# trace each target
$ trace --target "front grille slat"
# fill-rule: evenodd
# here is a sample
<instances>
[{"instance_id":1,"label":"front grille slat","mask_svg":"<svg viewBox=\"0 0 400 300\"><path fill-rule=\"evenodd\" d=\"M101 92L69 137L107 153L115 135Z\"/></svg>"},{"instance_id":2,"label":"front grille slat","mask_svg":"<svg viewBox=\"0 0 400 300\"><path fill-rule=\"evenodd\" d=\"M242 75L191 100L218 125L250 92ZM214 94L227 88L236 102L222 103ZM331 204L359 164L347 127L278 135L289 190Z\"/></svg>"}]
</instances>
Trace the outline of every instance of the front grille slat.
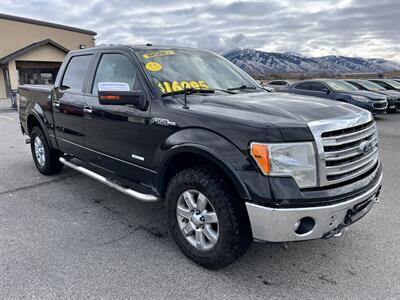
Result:
<instances>
[{"instance_id":1,"label":"front grille slat","mask_svg":"<svg viewBox=\"0 0 400 300\"><path fill-rule=\"evenodd\" d=\"M323 138L322 141L325 147L326 146L338 146L353 142L358 141L365 138L371 137L374 133L374 128L372 127L373 128L369 127L371 128L364 129L358 132L351 133L346 135L327 138Z\"/></svg>"},{"instance_id":2,"label":"front grille slat","mask_svg":"<svg viewBox=\"0 0 400 300\"><path fill-rule=\"evenodd\" d=\"M376 127L372 120L363 124L347 128L332 131L322 132L321 137L325 160L324 171L327 182L332 183L342 182L357 177L371 169L375 165L378 160L378 147Z\"/></svg>"},{"instance_id":3,"label":"front grille slat","mask_svg":"<svg viewBox=\"0 0 400 300\"><path fill-rule=\"evenodd\" d=\"M348 174L347 175L345 178L346 181L357 177L362 175L362 174L366 173L370 170L377 165L378 159L378 157L376 157L371 163L364 166L364 167L357 170ZM330 183L335 184L333 183L343 182L344 180L342 175L329 175L328 174L327 179Z\"/></svg>"},{"instance_id":4,"label":"front grille slat","mask_svg":"<svg viewBox=\"0 0 400 300\"><path fill-rule=\"evenodd\" d=\"M325 152L326 161L335 161L353 157L359 154L360 154L359 149L360 143L357 143L357 145L343 150L339 150L335 151ZM373 139L372 143L374 147L375 146L377 145L377 139Z\"/></svg>"},{"instance_id":5,"label":"front grille slat","mask_svg":"<svg viewBox=\"0 0 400 300\"><path fill-rule=\"evenodd\" d=\"M347 173L358 169L372 161L376 156L377 149L374 150L368 154L363 156L355 161L346 164L342 164L337 166L327 166L326 168L327 170L327 174L332 175L339 175Z\"/></svg>"}]
</instances>

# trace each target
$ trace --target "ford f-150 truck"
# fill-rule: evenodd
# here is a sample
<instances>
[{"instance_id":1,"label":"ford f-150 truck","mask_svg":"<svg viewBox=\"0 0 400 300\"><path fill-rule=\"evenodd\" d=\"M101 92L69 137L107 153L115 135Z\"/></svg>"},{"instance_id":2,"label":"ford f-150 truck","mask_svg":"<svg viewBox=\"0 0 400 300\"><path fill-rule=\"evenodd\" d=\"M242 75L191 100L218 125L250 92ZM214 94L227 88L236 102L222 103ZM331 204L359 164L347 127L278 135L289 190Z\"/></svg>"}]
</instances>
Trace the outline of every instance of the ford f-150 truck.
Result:
<instances>
[{"instance_id":1,"label":"ford f-150 truck","mask_svg":"<svg viewBox=\"0 0 400 300\"><path fill-rule=\"evenodd\" d=\"M227 265L243 255L253 240L273 242L298 241L333 237L340 234L342 229L363 217L377 201L382 179L381 165L378 155L378 141L376 124L370 112L346 103L298 95L268 92L243 71L227 60L211 52L183 47L159 47L148 44L141 46L126 46L104 47L73 51L66 56L53 86L20 86L19 91L19 114L22 131L31 147L34 163L40 172L47 175L59 172L66 165L126 194L143 201L165 200L167 226L171 235L185 255L202 266L216 269Z\"/></svg>"}]
</instances>

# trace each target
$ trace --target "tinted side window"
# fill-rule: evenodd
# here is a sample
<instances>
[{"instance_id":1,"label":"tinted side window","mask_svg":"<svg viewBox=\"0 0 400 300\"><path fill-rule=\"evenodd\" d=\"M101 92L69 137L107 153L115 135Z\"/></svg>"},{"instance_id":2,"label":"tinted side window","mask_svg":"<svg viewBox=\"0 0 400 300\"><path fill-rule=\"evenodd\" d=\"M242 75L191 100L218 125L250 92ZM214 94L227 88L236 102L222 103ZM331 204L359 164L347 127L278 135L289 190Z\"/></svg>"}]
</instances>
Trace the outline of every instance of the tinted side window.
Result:
<instances>
[{"instance_id":1,"label":"tinted side window","mask_svg":"<svg viewBox=\"0 0 400 300\"><path fill-rule=\"evenodd\" d=\"M360 90L366 90L366 88L359 84L355 82L348 82Z\"/></svg>"},{"instance_id":2,"label":"tinted side window","mask_svg":"<svg viewBox=\"0 0 400 300\"><path fill-rule=\"evenodd\" d=\"M312 87L313 90L316 91L321 91L325 89L326 91L327 87L325 85L319 82L313 82Z\"/></svg>"},{"instance_id":3,"label":"tinted side window","mask_svg":"<svg viewBox=\"0 0 400 300\"><path fill-rule=\"evenodd\" d=\"M103 54L97 69L94 81L92 90L93 94L97 94L98 90L98 82L119 82L128 83L130 90L133 90L136 82L136 72L130 60L125 56L121 54Z\"/></svg>"},{"instance_id":4,"label":"tinted side window","mask_svg":"<svg viewBox=\"0 0 400 300\"><path fill-rule=\"evenodd\" d=\"M385 82L377 81L371 81L385 88L386 89L391 89L390 85L386 84Z\"/></svg>"},{"instance_id":5,"label":"tinted side window","mask_svg":"<svg viewBox=\"0 0 400 300\"><path fill-rule=\"evenodd\" d=\"M295 86L296 89L308 90L312 90L312 82L302 82L304 83L300 83Z\"/></svg>"},{"instance_id":6,"label":"tinted side window","mask_svg":"<svg viewBox=\"0 0 400 300\"><path fill-rule=\"evenodd\" d=\"M83 87L86 75L92 55L87 55L83 56L76 56L71 58L65 71L62 83L62 89L65 90L67 89L81 92Z\"/></svg>"}]
</instances>

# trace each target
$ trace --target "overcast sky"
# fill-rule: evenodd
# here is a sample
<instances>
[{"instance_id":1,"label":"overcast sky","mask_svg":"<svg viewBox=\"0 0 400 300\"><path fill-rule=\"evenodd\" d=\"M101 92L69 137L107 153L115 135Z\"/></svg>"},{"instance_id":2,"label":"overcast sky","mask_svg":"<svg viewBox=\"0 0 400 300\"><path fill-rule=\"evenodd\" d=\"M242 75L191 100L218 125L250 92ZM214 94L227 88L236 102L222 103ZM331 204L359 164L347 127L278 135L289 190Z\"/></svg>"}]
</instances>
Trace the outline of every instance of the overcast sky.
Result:
<instances>
[{"instance_id":1,"label":"overcast sky","mask_svg":"<svg viewBox=\"0 0 400 300\"><path fill-rule=\"evenodd\" d=\"M76 1L60 0L45 1L41 0L21 1L0 0L0 12L15 15L49 21L92 30L97 32L97 44L122 43L132 44L134 43L177 44L211 49L240 48L252 48L272 52L296 52L309 56L338 55L386 58L400 62L400 0L284 0L240 1L219 0L215 1L144 0L140 1L109 0L105 1L97 0Z\"/></svg>"}]
</instances>

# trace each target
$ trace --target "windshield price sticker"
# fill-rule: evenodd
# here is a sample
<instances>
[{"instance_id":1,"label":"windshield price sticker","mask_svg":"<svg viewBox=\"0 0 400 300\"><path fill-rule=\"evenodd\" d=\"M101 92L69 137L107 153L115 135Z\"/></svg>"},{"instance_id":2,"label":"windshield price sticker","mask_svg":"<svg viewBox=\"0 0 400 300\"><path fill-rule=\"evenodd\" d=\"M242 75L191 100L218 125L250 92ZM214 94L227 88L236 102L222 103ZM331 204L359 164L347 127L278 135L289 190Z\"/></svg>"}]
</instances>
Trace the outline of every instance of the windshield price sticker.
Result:
<instances>
[{"instance_id":1,"label":"windshield price sticker","mask_svg":"<svg viewBox=\"0 0 400 300\"><path fill-rule=\"evenodd\" d=\"M144 59L147 59L159 57L171 55L175 55L176 54L175 51L171 50L159 50L161 51L157 51L148 53L142 55Z\"/></svg>"},{"instance_id":2,"label":"windshield price sticker","mask_svg":"<svg viewBox=\"0 0 400 300\"><path fill-rule=\"evenodd\" d=\"M185 86L188 90L189 88L196 89L209 89L209 87L204 80L199 80L197 81L179 81L181 82L176 81L168 82L169 81L159 82L157 84L163 94L168 93L180 91L184 90Z\"/></svg>"},{"instance_id":3,"label":"windshield price sticker","mask_svg":"<svg viewBox=\"0 0 400 300\"><path fill-rule=\"evenodd\" d=\"M154 62L147 62L145 66L147 70L154 72L158 72L159 71L162 69L162 65L160 63Z\"/></svg>"}]
</instances>

